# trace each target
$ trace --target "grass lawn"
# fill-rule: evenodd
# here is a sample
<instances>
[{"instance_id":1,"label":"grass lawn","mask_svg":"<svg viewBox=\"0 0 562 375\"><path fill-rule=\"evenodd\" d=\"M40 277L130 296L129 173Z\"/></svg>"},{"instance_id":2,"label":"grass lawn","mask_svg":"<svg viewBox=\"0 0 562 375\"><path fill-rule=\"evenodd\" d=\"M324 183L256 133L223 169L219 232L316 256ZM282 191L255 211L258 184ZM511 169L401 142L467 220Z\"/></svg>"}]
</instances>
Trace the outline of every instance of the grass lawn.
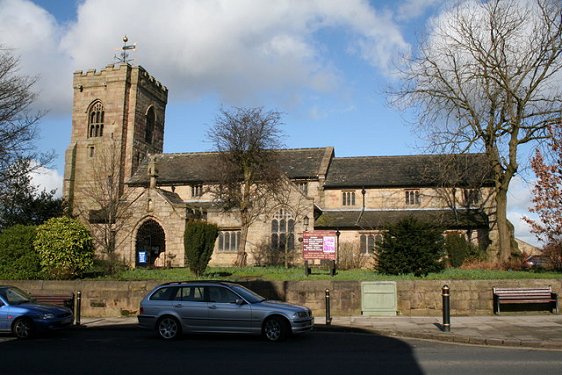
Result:
<instances>
[{"instance_id":1,"label":"grass lawn","mask_svg":"<svg viewBox=\"0 0 562 375\"><path fill-rule=\"evenodd\" d=\"M476 270L466 270L451 268L447 269L440 273L432 273L425 277L416 277L412 274L396 276L382 275L370 270L339 270L335 276L331 277L326 269L312 269L312 275L305 276L303 268L293 268L287 269L279 267L245 267L241 268L231 267L209 267L204 275L199 279L216 279L236 281L254 280L277 281L331 280L348 281L411 280L490 280L513 279L557 279L562 278L562 273L558 272ZM142 269L138 268L121 272L108 278L119 280L147 280L170 281L191 280L198 279L186 268L158 269Z\"/></svg>"}]
</instances>

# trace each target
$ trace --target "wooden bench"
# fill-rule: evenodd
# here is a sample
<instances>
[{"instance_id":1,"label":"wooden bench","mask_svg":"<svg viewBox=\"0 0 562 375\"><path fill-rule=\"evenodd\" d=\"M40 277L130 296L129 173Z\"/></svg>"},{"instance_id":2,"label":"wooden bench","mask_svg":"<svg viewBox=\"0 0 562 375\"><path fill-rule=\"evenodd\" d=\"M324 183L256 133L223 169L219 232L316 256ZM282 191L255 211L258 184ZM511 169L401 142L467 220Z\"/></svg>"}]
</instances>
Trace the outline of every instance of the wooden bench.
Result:
<instances>
[{"instance_id":1,"label":"wooden bench","mask_svg":"<svg viewBox=\"0 0 562 375\"><path fill-rule=\"evenodd\" d=\"M32 295L32 297L37 303L54 305L67 307L74 311L74 293L67 294L50 294L52 295L44 294L40 294Z\"/></svg>"},{"instance_id":2,"label":"wooden bench","mask_svg":"<svg viewBox=\"0 0 562 375\"><path fill-rule=\"evenodd\" d=\"M558 313L558 295L552 291L551 287L525 288L493 288L493 296L494 314L500 314L500 305L505 304L549 304L550 308L553 313Z\"/></svg>"}]
</instances>

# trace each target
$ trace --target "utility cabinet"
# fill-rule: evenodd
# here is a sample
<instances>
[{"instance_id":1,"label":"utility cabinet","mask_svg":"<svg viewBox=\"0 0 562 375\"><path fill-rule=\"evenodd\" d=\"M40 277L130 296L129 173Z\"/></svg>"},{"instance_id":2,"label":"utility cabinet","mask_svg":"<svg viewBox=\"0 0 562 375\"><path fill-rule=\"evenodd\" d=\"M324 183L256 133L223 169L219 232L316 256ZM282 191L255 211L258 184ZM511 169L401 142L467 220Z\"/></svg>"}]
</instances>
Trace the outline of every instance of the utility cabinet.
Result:
<instances>
[{"instance_id":1,"label":"utility cabinet","mask_svg":"<svg viewBox=\"0 0 562 375\"><path fill-rule=\"evenodd\" d=\"M396 316L397 312L397 291L396 282L390 281L382 281L378 282L361 282L361 305L362 315L371 316Z\"/></svg>"}]
</instances>

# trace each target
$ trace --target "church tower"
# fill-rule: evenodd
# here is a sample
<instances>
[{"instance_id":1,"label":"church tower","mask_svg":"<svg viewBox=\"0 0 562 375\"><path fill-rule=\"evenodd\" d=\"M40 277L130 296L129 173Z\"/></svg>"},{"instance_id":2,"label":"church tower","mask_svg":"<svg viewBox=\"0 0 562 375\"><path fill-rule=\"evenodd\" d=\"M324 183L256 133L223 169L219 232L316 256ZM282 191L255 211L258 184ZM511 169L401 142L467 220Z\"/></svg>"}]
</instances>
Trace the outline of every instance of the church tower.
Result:
<instances>
[{"instance_id":1,"label":"church tower","mask_svg":"<svg viewBox=\"0 0 562 375\"><path fill-rule=\"evenodd\" d=\"M92 222L92 213L105 209L100 202L107 200L112 196L123 194L125 182L131 177L142 160L150 154L163 152L165 109L169 90L140 67L124 63L108 66L100 71L93 70L75 72L73 79L73 98L71 142L65 153L64 194L72 213Z\"/></svg>"}]
</instances>

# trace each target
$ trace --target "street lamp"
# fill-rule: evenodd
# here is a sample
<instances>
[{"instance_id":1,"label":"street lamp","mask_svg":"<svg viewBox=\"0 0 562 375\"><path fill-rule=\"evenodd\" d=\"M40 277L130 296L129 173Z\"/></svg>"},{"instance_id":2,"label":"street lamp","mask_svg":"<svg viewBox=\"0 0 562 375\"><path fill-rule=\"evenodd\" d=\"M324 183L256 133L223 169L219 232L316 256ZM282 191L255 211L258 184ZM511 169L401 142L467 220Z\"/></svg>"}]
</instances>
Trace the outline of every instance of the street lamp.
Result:
<instances>
[{"instance_id":1,"label":"street lamp","mask_svg":"<svg viewBox=\"0 0 562 375\"><path fill-rule=\"evenodd\" d=\"M336 262L339 266L339 253L340 249L339 248L340 242L339 244L340 232L338 228L336 231Z\"/></svg>"},{"instance_id":2,"label":"street lamp","mask_svg":"<svg viewBox=\"0 0 562 375\"><path fill-rule=\"evenodd\" d=\"M304 216L303 220L304 228L305 233L308 229L309 222L309 218L308 216Z\"/></svg>"}]
</instances>

